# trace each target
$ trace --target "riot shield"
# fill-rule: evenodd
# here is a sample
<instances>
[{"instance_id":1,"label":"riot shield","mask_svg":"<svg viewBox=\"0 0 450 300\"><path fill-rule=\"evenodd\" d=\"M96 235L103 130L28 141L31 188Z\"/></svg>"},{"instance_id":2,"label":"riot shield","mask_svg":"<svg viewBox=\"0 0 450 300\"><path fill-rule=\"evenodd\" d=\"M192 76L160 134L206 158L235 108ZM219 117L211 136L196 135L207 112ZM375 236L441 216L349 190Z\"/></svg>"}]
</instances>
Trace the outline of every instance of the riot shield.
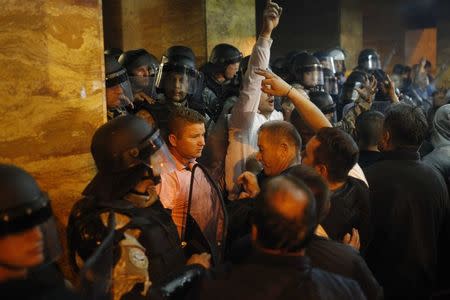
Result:
<instances>
[{"instance_id":1,"label":"riot shield","mask_svg":"<svg viewBox=\"0 0 450 300\"><path fill-rule=\"evenodd\" d=\"M183 217L183 223L181 237L183 244L191 251L188 253L210 252L213 264L219 264L222 260L225 247L224 243L226 238L227 224L227 215L225 205L219 188L208 173L205 167L199 164L195 164L191 171L191 180L187 208Z\"/></svg>"},{"instance_id":2,"label":"riot shield","mask_svg":"<svg viewBox=\"0 0 450 300\"><path fill-rule=\"evenodd\" d=\"M108 220L108 232L105 238L101 242L94 252L85 262L79 273L79 289L83 299L90 300L108 300L112 299L112 274L114 263L114 258L113 254L114 246L114 238L116 222L114 213L109 213Z\"/></svg>"}]
</instances>

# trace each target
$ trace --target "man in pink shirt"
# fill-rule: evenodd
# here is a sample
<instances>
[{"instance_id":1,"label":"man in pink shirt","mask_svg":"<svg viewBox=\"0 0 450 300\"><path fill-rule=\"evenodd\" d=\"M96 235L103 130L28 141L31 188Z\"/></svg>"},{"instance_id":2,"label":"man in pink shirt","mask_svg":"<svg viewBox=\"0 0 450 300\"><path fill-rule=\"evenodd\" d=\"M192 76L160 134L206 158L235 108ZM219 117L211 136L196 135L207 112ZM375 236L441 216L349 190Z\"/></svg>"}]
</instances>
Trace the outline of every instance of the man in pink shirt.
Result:
<instances>
[{"instance_id":1,"label":"man in pink shirt","mask_svg":"<svg viewBox=\"0 0 450 300\"><path fill-rule=\"evenodd\" d=\"M181 239L183 240L185 235L186 224L188 213L194 219L205 237L210 242L222 243L222 236L225 232L224 228L224 208L220 198L218 190L214 188L214 186L203 169L199 167L193 168L197 164L196 159L200 157L205 143L205 121L203 116L196 111L183 107L173 109L169 117L167 137L170 153L176 165L176 169L161 175L161 183L159 187L159 196L164 207L171 210L172 218L177 227ZM192 183L192 189L191 184L192 177L194 177Z\"/></svg>"}]
</instances>

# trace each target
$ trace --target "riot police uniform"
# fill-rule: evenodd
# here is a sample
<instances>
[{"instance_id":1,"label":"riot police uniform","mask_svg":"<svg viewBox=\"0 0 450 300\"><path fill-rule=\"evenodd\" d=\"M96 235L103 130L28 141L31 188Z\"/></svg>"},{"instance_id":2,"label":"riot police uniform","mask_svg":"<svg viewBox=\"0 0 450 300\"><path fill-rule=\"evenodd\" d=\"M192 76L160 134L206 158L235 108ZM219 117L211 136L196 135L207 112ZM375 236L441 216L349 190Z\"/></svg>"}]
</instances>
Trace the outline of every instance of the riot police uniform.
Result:
<instances>
[{"instance_id":1,"label":"riot police uniform","mask_svg":"<svg viewBox=\"0 0 450 300\"><path fill-rule=\"evenodd\" d=\"M182 269L186 262L176 228L169 214L162 206L153 185L158 183L160 173L171 165L167 155L167 149L158 132L140 118L129 115L113 119L99 128L92 139L91 150L98 172L83 193L85 197L74 205L70 214L67 232L70 263L75 271L79 271L105 240L109 232L110 216L114 217L113 236L111 244L108 248L111 259L108 265L105 254L99 255L99 265L95 269L112 274L112 292L114 299L125 299L131 294L146 296L150 286L155 287L171 273ZM146 192L135 191L134 187L143 180L153 181Z\"/></svg>"},{"instance_id":2,"label":"riot police uniform","mask_svg":"<svg viewBox=\"0 0 450 300\"><path fill-rule=\"evenodd\" d=\"M232 78L228 78L225 73L228 66L232 64L239 63L242 59L242 53L234 46L227 44L218 44L213 49L209 61L202 69L205 79L205 86L203 89L202 97L206 108L206 112L211 119L216 122L222 112L225 101L231 97L238 97L239 95L240 83L238 73ZM220 73L225 78L225 82L218 82L215 76Z\"/></svg>"},{"instance_id":3,"label":"riot police uniform","mask_svg":"<svg viewBox=\"0 0 450 300\"><path fill-rule=\"evenodd\" d=\"M294 79L293 83L299 84L307 91L315 91L322 90L324 83L323 74L323 70L322 66L319 61L316 57L306 52L302 52L292 57L292 63L290 71Z\"/></svg>"},{"instance_id":4,"label":"riot police uniform","mask_svg":"<svg viewBox=\"0 0 450 300\"><path fill-rule=\"evenodd\" d=\"M155 88L158 95L156 103L151 106L151 111L157 120L158 126L164 134L167 129L168 116L173 108L180 106L188 107L197 111L205 116L206 108L201 95L201 91L200 87L204 84L204 77L197 71L195 63L195 56L193 52L190 48L183 46L173 46L168 49L162 59L155 81ZM181 87L175 87L175 85L181 85Z\"/></svg>"}]
</instances>

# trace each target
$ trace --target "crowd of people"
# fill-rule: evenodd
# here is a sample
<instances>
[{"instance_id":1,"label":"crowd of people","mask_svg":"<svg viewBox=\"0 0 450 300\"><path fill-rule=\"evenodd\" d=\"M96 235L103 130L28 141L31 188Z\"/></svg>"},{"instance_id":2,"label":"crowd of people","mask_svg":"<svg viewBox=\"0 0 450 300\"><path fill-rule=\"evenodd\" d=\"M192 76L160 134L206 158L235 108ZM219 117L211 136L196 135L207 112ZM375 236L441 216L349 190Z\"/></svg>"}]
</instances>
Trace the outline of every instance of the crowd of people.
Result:
<instances>
[{"instance_id":1,"label":"crowd of people","mask_svg":"<svg viewBox=\"0 0 450 300\"><path fill-rule=\"evenodd\" d=\"M373 49L361 50L356 68L347 71L345 51L339 48L311 52L295 51L271 61L272 32L282 18L282 7L269 0L264 11L262 28L250 56L246 57L233 45L221 44L215 46L207 63L198 69L193 51L187 46L171 46L160 61L145 49L129 50L107 49L105 55L107 122L97 129L91 141L91 152L98 171L71 210L67 228L67 257L78 280L70 284L61 274L55 260L62 255L49 199L27 172L13 165L0 165L0 295L15 295L15 299L372 299L450 299L449 267L450 223L449 187L450 181L450 94L438 84L445 68L433 77L430 63L425 59L412 67L397 64L389 76L382 68L380 55Z\"/></svg>"}]
</instances>

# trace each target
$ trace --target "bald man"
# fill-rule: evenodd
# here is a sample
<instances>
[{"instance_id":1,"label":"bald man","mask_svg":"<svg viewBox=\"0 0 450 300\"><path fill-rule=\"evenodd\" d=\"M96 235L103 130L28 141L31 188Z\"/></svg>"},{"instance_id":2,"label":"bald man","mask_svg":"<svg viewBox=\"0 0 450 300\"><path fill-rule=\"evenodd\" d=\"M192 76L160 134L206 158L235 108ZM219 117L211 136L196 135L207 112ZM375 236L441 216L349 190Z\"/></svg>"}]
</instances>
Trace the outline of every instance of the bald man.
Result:
<instances>
[{"instance_id":1,"label":"bald man","mask_svg":"<svg viewBox=\"0 0 450 300\"><path fill-rule=\"evenodd\" d=\"M290 176L278 176L268 180L260 194L256 206L255 216L252 226L252 238L253 252L242 264L234 266L226 280L204 281L200 299L274 299L365 299L360 287L355 281L314 268L310 264L309 260L305 255L305 248L311 238L316 225L315 201L311 191L303 182Z\"/></svg>"}]
</instances>

